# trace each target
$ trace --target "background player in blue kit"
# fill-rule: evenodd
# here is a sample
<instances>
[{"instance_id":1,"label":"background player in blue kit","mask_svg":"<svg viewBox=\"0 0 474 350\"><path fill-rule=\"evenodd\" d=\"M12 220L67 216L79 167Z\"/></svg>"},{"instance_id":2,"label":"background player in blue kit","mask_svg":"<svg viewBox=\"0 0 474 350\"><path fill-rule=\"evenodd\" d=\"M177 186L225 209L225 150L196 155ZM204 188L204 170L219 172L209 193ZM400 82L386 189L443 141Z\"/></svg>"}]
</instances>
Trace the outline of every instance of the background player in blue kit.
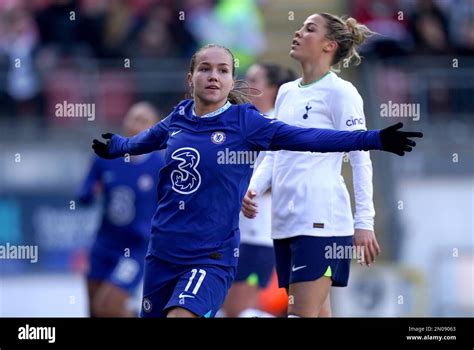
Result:
<instances>
[{"instance_id":1,"label":"background player in blue kit","mask_svg":"<svg viewBox=\"0 0 474 350\"><path fill-rule=\"evenodd\" d=\"M147 155L136 156L107 160L95 158L78 195L81 202L87 204L93 201L99 184L104 196L102 221L90 253L87 283L90 313L91 317L131 317L137 313L127 307L127 302L142 280L144 260L150 232L150 221L157 204L156 188L159 170L164 164L162 156L158 151ZM124 133L129 136L133 136L155 124L158 119L156 110L148 103L140 102L131 107L123 122Z\"/></svg>"},{"instance_id":2,"label":"background player in blue kit","mask_svg":"<svg viewBox=\"0 0 474 350\"><path fill-rule=\"evenodd\" d=\"M214 45L207 45L192 56L188 81L194 99L181 101L169 116L148 130L130 138L109 134L103 134L107 142L93 141L93 148L98 155L105 158L115 158L126 154L143 154L166 147L165 165L160 172L158 188L158 207L152 221L151 238L145 264L144 296L142 306L142 317L213 317L222 304L234 277L239 253L239 214L243 198L248 187L252 171L251 155L262 150L285 150L326 152L379 149L402 155L407 151L411 151L415 143L408 137L422 137L421 133L409 133L398 131L402 124L395 125L380 131L351 132L295 127L265 116L250 104L230 104L244 102L232 90L234 86L234 57L228 49Z\"/></svg>"}]
</instances>

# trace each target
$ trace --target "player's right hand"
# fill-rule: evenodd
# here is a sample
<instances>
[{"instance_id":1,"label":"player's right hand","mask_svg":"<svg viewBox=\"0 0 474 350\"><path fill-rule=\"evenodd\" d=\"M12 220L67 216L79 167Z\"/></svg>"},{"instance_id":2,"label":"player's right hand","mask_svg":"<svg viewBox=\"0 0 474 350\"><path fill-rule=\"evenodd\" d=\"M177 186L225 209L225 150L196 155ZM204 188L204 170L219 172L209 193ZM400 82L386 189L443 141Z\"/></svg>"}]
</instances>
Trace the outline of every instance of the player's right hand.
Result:
<instances>
[{"instance_id":1,"label":"player's right hand","mask_svg":"<svg viewBox=\"0 0 474 350\"><path fill-rule=\"evenodd\" d=\"M242 207L241 209L245 217L251 219L255 218L258 212L257 210L258 206L258 205L253 199L256 195L256 191L252 189L249 189L246 194L243 200Z\"/></svg>"},{"instance_id":2,"label":"player's right hand","mask_svg":"<svg viewBox=\"0 0 474 350\"><path fill-rule=\"evenodd\" d=\"M110 133L105 133L101 136L105 139L106 139L105 143L100 141L96 139L93 140L92 147L94 151L99 157L107 159L111 159L114 158L109 155L109 145L114 134Z\"/></svg>"}]
</instances>

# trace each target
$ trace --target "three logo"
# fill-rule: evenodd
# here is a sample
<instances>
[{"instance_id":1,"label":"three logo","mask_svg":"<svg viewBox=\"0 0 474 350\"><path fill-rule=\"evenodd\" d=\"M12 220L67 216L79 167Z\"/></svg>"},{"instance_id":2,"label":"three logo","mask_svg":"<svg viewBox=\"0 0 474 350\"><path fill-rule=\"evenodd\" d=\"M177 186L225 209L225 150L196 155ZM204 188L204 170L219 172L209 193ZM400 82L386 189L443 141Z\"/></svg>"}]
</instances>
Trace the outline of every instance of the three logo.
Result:
<instances>
[{"instance_id":1,"label":"three logo","mask_svg":"<svg viewBox=\"0 0 474 350\"><path fill-rule=\"evenodd\" d=\"M201 181L201 175L197 169L200 161L200 154L197 149L190 147L183 147L174 151L170 157L174 160L179 161L177 168L171 172L171 181L173 190L181 194L190 194L195 192L200 187ZM214 144L221 144L225 142L226 138L226 134L222 131L217 131L212 133L211 140ZM181 132L182 130L171 131L171 136L174 136Z\"/></svg>"},{"instance_id":2,"label":"three logo","mask_svg":"<svg viewBox=\"0 0 474 350\"><path fill-rule=\"evenodd\" d=\"M174 151L171 156L172 159L179 161L178 168L171 172L171 181L173 190L181 194L190 194L196 191L199 187L201 183L201 175L197 169L200 159L200 154L196 149L189 147L183 147Z\"/></svg>"}]
</instances>

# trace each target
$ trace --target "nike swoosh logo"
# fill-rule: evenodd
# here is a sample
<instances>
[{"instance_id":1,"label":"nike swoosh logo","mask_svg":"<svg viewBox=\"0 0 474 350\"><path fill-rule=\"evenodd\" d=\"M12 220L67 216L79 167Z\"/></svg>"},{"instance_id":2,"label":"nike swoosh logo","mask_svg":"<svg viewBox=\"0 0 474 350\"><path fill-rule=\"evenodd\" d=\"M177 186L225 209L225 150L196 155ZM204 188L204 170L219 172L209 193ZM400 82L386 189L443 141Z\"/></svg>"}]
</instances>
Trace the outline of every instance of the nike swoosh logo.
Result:
<instances>
[{"instance_id":1,"label":"nike swoosh logo","mask_svg":"<svg viewBox=\"0 0 474 350\"><path fill-rule=\"evenodd\" d=\"M196 297L192 295L188 295L186 294L180 293L179 296L179 298L184 298L188 297L190 298L194 298Z\"/></svg>"},{"instance_id":2,"label":"nike swoosh logo","mask_svg":"<svg viewBox=\"0 0 474 350\"><path fill-rule=\"evenodd\" d=\"M304 265L296 267L293 265L292 270L294 272L307 267L307 265Z\"/></svg>"},{"instance_id":3,"label":"nike swoosh logo","mask_svg":"<svg viewBox=\"0 0 474 350\"><path fill-rule=\"evenodd\" d=\"M173 131L171 134L171 136L174 136L183 130L176 130L178 131Z\"/></svg>"}]
</instances>

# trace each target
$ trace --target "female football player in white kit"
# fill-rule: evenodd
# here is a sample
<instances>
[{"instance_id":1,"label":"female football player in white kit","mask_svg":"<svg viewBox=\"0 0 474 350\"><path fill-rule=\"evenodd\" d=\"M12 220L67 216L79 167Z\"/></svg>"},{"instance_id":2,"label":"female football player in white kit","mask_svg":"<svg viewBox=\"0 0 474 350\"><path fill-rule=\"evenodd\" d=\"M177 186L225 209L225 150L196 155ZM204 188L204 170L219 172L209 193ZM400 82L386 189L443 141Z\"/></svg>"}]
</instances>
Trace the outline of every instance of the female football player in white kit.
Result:
<instances>
[{"instance_id":1,"label":"female football player in white kit","mask_svg":"<svg viewBox=\"0 0 474 350\"><path fill-rule=\"evenodd\" d=\"M274 267L274 258L273 243L271 237L271 193L268 191L259 198L254 199L260 206L259 216L254 219L248 219L241 212L239 225L241 236L241 242L239 252L239 262L236 276L227 296L222 309L224 315L228 317L249 317L266 315L260 310L256 309L260 290L266 288L271 278ZM252 65L246 73L245 80L251 88L257 89L261 94L250 97L251 101L264 115L273 116L276 97L281 85L295 79L296 75L292 70L273 63L262 62ZM254 165L254 171L261 163L268 151L259 153Z\"/></svg>"},{"instance_id":2,"label":"female football player in white kit","mask_svg":"<svg viewBox=\"0 0 474 350\"><path fill-rule=\"evenodd\" d=\"M353 174L356 209L353 219L349 195L340 173L344 153L319 153L279 151L268 154L254 174L244 201L242 210L248 218L256 217L257 205L252 197L254 192L259 196L272 186L272 229L279 286L287 289L289 296L288 317L304 317L331 316L329 294L331 286L347 286L351 258L358 258L369 267L381 252L373 231L375 210L373 204L372 167L369 152L359 151L349 153ZM303 72L302 78L283 85L279 91L275 108L275 116L286 123L301 127L314 127L358 132L366 129L362 98L351 83L340 78L332 71L333 67L352 61L360 64L360 57L355 48L374 32L352 18L345 19L326 13L310 15L295 34L289 55L301 64ZM362 249L352 249L352 243Z\"/></svg>"}]
</instances>

